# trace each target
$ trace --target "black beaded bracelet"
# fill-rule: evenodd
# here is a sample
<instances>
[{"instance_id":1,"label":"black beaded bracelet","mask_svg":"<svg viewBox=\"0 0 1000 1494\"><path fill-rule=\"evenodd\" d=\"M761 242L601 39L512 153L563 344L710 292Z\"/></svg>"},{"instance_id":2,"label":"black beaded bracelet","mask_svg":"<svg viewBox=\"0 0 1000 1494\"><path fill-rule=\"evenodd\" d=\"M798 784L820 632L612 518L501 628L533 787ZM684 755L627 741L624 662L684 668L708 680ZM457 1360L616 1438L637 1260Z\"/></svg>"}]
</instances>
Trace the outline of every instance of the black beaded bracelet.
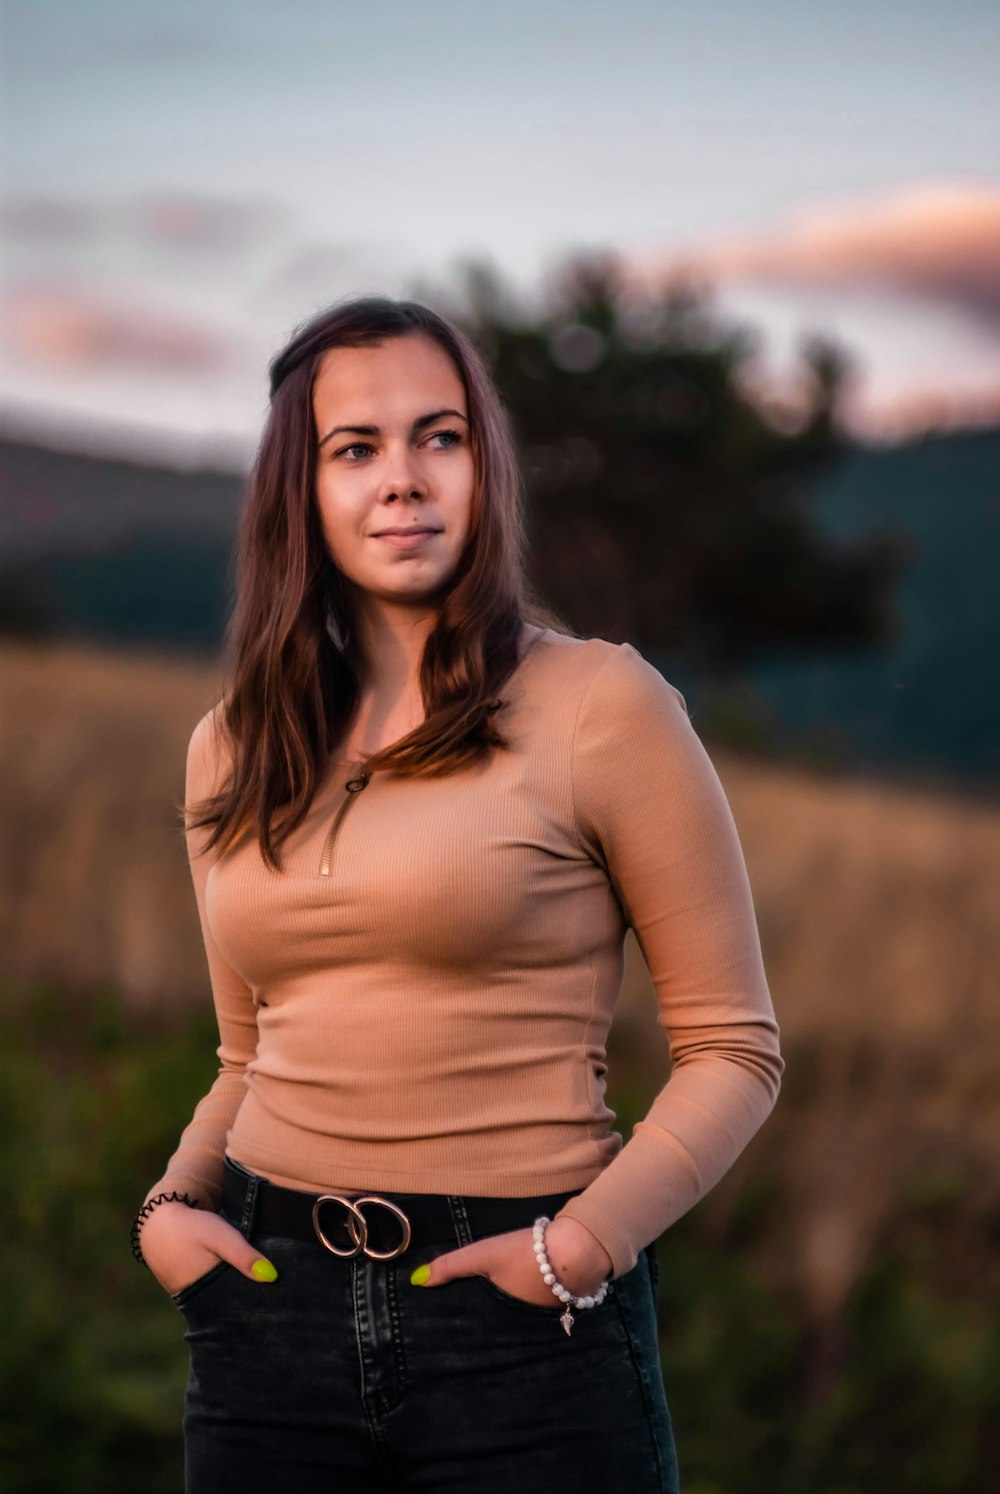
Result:
<instances>
[{"instance_id":1,"label":"black beaded bracelet","mask_svg":"<svg viewBox=\"0 0 1000 1494\"><path fill-rule=\"evenodd\" d=\"M181 1193L174 1191L168 1193L162 1193L146 1202L140 1209L134 1218L131 1229L131 1245L133 1254L137 1262L149 1268L142 1254L139 1237L145 1220L158 1204L168 1201L180 1201L193 1208L199 1207L196 1201L190 1198L187 1192Z\"/></svg>"}]
</instances>

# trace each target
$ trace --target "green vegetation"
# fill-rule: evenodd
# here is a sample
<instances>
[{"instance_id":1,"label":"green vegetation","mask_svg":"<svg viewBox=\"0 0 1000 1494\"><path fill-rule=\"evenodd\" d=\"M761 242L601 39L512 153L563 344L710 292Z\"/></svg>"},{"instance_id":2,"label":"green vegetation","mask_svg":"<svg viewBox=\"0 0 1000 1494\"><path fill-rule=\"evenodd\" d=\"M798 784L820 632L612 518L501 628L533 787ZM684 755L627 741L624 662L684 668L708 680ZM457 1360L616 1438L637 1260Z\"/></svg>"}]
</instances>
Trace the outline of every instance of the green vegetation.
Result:
<instances>
[{"instance_id":1,"label":"green vegetation","mask_svg":"<svg viewBox=\"0 0 1000 1494\"><path fill-rule=\"evenodd\" d=\"M4 1333L0 1339L3 1417L0 1427L0 1461L8 1494L45 1494L119 1488L178 1494L182 1486L181 1410L187 1365L181 1318L153 1278L133 1260L128 1239L131 1219L176 1142L179 1124L214 1077L217 1035L208 1019L192 1020L176 1035L140 1028L111 993L72 1009L54 989L41 987L26 998L7 993L8 1030L0 1063L0 1116L5 1143L0 1148L0 1188L4 1201Z\"/></svg>"},{"instance_id":2,"label":"green vegetation","mask_svg":"<svg viewBox=\"0 0 1000 1494\"><path fill-rule=\"evenodd\" d=\"M0 1451L6 1494L63 1494L119 1487L151 1494L178 1494L182 1486L181 1412L187 1360L181 1317L160 1288L132 1259L127 1232L135 1209L176 1143L179 1130L214 1075L216 1035L208 1014L178 1022L170 1032L126 1014L113 993L72 1008L53 988L6 992L7 1035L0 1061L0 1105L6 1142L0 1151L5 1240ZM891 1249L869 1267L832 1342L804 1321L792 1294L767 1288L757 1262L765 1240L781 1239L784 1199L778 1178L757 1175L708 1238L703 1210L692 1211L659 1241L663 1365L680 1453L684 1494L855 1494L860 1491L974 1494L994 1486L1000 1463L997 1406L1000 1371L1000 1311L981 1297L978 1272L942 1270L958 1185L935 1173L901 1197ZM608 1096L624 1135L645 1108L645 1080L623 1081ZM628 1074L629 1050L619 1042L611 1069ZM788 1104L807 1105L810 1097L789 1095Z\"/></svg>"}]
</instances>

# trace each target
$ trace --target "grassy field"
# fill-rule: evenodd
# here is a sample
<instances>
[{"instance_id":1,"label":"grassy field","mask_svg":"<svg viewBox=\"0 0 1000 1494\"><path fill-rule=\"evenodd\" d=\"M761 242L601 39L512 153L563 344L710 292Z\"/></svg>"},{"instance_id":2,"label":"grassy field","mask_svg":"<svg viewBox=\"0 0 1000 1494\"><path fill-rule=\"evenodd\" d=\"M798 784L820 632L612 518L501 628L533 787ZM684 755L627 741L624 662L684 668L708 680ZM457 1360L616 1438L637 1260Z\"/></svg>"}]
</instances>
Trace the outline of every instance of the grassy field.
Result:
<instances>
[{"instance_id":1,"label":"grassy field","mask_svg":"<svg viewBox=\"0 0 1000 1494\"><path fill-rule=\"evenodd\" d=\"M743 837L788 1071L776 1110L721 1183L659 1241L661 1349L687 1494L850 1494L863 1490L975 1494L1000 1486L1000 1050L996 1041L1000 808L987 802L930 795L739 758L709 744ZM180 1315L128 1250L128 1222L216 1070L210 996L174 801L182 794L184 750L193 723L214 698L213 672L166 659L8 646L0 650L0 760L4 1034L0 1063L6 1300L0 1454L11 1494L120 1488L180 1494L180 1412L186 1363ZM626 983L610 1046L609 1099L625 1136L668 1072L668 1054L639 950L630 943Z\"/></svg>"}]
</instances>

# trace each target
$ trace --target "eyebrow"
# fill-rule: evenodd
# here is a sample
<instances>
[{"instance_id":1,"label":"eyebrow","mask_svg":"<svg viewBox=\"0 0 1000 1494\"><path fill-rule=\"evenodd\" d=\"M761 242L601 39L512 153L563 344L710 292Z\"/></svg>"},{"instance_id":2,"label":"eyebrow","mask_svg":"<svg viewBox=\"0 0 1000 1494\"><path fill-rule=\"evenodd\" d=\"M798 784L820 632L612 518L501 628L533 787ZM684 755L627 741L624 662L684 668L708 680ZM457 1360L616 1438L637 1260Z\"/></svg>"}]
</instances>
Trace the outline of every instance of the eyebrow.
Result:
<instances>
[{"instance_id":1,"label":"eyebrow","mask_svg":"<svg viewBox=\"0 0 1000 1494\"><path fill-rule=\"evenodd\" d=\"M332 428L319 442L319 448L334 436L341 433L347 433L370 436L377 436L381 434L381 428L376 425L343 425ZM412 422L411 430L415 433L445 416L454 416L468 423L467 417L457 410L445 408L418 417Z\"/></svg>"}]
</instances>

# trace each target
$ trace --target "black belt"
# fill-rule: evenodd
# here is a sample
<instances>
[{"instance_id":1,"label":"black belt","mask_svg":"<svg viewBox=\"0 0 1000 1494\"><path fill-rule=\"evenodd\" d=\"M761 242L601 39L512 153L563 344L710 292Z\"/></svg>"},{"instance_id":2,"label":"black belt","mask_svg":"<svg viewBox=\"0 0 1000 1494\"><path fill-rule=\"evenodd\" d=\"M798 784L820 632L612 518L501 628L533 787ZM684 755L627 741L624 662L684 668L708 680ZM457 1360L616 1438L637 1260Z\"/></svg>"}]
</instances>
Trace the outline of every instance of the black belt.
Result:
<instances>
[{"instance_id":1,"label":"black belt","mask_svg":"<svg viewBox=\"0 0 1000 1494\"><path fill-rule=\"evenodd\" d=\"M472 1239L530 1226L540 1214L552 1218L567 1200L583 1190L578 1188L541 1196L495 1198L402 1193L311 1193L274 1184L225 1156L221 1212L249 1237L252 1231L320 1242L335 1254L349 1259L362 1253L379 1260L404 1255L406 1250L444 1242L461 1243L456 1222L461 1219Z\"/></svg>"}]
</instances>

